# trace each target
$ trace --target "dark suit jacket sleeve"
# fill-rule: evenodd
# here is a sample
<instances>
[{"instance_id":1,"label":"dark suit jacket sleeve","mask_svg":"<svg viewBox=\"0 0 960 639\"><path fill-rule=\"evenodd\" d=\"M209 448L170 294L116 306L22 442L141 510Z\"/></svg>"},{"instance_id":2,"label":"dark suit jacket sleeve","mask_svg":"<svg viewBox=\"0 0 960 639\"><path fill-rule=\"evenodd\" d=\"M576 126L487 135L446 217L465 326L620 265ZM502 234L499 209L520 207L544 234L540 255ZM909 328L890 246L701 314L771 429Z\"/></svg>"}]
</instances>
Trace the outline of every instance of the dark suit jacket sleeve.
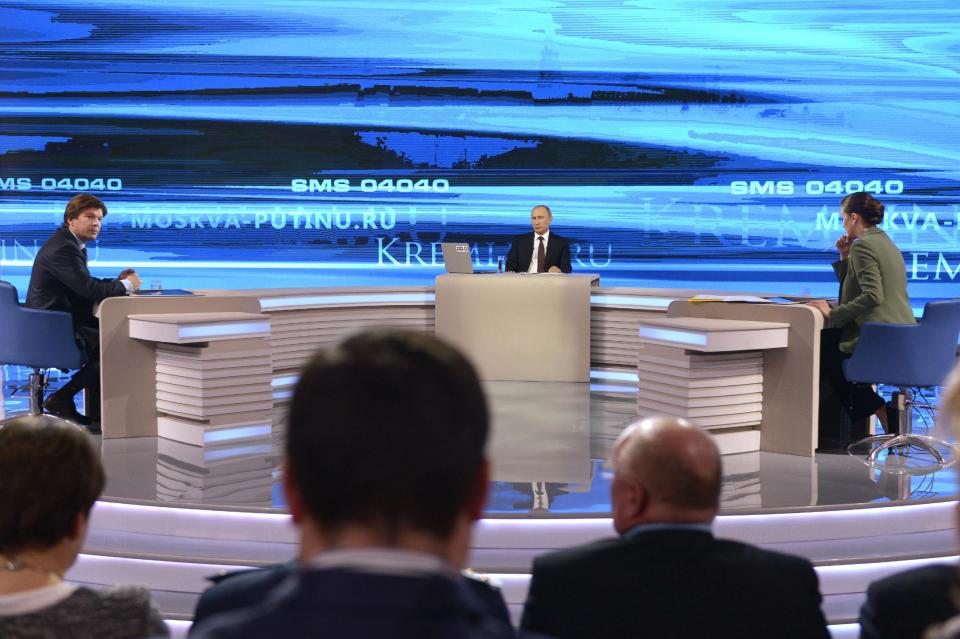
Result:
<instances>
[{"instance_id":1,"label":"dark suit jacket sleeve","mask_svg":"<svg viewBox=\"0 0 960 639\"><path fill-rule=\"evenodd\" d=\"M822 596L820 592L818 578L812 564L805 560L797 560L803 563L802 573L798 575L796 594L797 615L791 620L783 620L791 625L791 632L789 636L830 639L830 634L827 626L827 622L821 608L822 602Z\"/></svg>"},{"instance_id":2,"label":"dark suit jacket sleeve","mask_svg":"<svg viewBox=\"0 0 960 639\"><path fill-rule=\"evenodd\" d=\"M505 271L510 272L521 272L526 271L526 268L521 269L519 263L518 247L519 239L515 237L512 242L506 260Z\"/></svg>"},{"instance_id":3,"label":"dark suit jacket sleeve","mask_svg":"<svg viewBox=\"0 0 960 639\"><path fill-rule=\"evenodd\" d=\"M559 267L563 273L571 273L572 271L570 251L570 242L564 238L558 259Z\"/></svg>"},{"instance_id":4,"label":"dark suit jacket sleeve","mask_svg":"<svg viewBox=\"0 0 960 639\"><path fill-rule=\"evenodd\" d=\"M296 564L291 562L283 564L236 572L225 576L202 593L196 605L191 632L210 617L240 610L255 606L264 600L268 592L296 573Z\"/></svg>"},{"instance_id":5,"label":"dark suit jacket sleeve","mask_svg":"<svg viewBox=\"0 0 960 639\"><path fill-rule=\"evenodd\" d=\"M119 279L103 279L91 277L79 246L72 242L64 242L51 256L48 265L48 271L50 275L79 297L95 303L107 298L126 294L126 288Z\"/></svg>"},{"instance_id":6,"label":"dark suit jacket sleeve","mask_svg":"<svg viewBox=\"0 0 960 639\"><path fill-rule=\"evenodd\" d=\"M921 636L930 625L943 622L958 613L952 599L952 591L957 585L957 566L937 564L918 568L893 575L870 584L860 612L861 639L895 639Z\"/></svg>"},{"instance_id":7,"label":"dark suit jacket sleeve","mask_svg":"<svg viewBox=\"0 0 960 639\"><path fill-rule=\"evenodd\" d=\"M541 557L534 561L531 579L519 629L523 632L542 633L546 635L557 635L558 616L556 608L558 603L551 594L554 589L555 576L551 576L549 569Z\"/></svg>"}]
</instances>

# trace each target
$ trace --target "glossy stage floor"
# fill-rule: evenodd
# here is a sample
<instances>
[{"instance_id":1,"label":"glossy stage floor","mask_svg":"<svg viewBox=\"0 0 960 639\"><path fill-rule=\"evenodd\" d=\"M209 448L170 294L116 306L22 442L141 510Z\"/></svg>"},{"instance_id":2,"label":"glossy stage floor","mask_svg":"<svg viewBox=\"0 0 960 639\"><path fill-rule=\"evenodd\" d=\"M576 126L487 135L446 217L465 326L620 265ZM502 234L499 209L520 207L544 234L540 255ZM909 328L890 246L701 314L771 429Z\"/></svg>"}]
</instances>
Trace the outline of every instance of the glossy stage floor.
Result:
<instances>
[{"instance_id":1,"label":"glossy stage floor","mask_svg":"<svg viewBox=\"0 0 960 639\"><path fill-rule=\"evenodd\" d=\"M146 583L178 634L183 631L207 576L221 571L290 560L296 551L296 534L285 513L278 468L283 453L285 397L277 395L272 436L224 446L201 448L157 438L114 439L101 441L109 479L104 496L96 508L83 555L68 576L74 581L92 584ZM927 561L955 561L954 499L957 483L952 469L917 475L906 464L902 472L882 473L851 456L818 454L813 458L759 452L724 455L722 513L714 528L718 534L809 557L816 565L833 636L856 636L855 618L867 584L877 578ZM511 612L517 617L524 601L531 560L542 552L611 535L609 454L616 437L635 417L635 395L628 380L596 370L592 384L496 382L487 385L495 419L489 450L494 478L485 518L477 526L471 561L473 569L501 581ZM23 409L21 400L7 398L7 412ZM929 428L929 416L917 414L917 430Z\"/></svg>"}]
</instances>

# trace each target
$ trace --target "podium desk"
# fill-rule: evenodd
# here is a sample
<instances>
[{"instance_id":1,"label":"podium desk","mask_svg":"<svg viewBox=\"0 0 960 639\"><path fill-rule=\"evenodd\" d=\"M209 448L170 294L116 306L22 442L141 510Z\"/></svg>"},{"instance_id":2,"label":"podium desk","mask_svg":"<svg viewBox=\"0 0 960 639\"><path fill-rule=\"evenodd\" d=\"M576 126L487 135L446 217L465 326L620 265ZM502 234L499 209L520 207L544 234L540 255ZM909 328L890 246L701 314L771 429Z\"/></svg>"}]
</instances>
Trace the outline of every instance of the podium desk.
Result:
<instances>
[{"instance_id":1,"label":"podium desk","mask_svg":"<svg viewBox=\"0 0 960 639\"><path fill-rule=\"evenodd\" d=\"M198 296L124 296L107 298L99 305L101 353L101 425L104 438L155 436L157 432L155 347L153 342L133 338L130 334L129 316L137 314L218 313L233 312L255 314L261 313L259 300L255 298Z\"/></svg>"},{"instance_id":2,"label":"podium desk","mask_svg":"<svg viewBox=\"0 0 960 639\"><path fill-rule=\"evenodd\" d=\"M690 420L712 433L722 454L759 451L760 447L764 388L764 352L770 349L783 349L789 346L789 324L781 323L694 317L670 317L644 320L638 329L642 345L638 357L637 413L642 416L665 415Z\"/></svg>"},{"instance_id":3,"label":"podium desk","mask_svg":"<svg viewBox=\"0 0 960 639\"><path fill-rule=\"evenodd\" d=\"M824 317L815 307L802 304L787 305L773 304L673 301L668 308L668 317L693 317L785 323L789 325L787 348L766 350L763 357L764 385L760 431L760 450L806 456L813 456L818 443L819 371L820 333L824 326Z\"/></svg>"},{"instance_id":4,"label":"podium desk","mask_svg":"<svg viewBox=\"0 0 960 639\"><path fill-rule=\"evenodd\" d=\"M436 334L460 348L475 364L481 379L502 381L589 382L590 358L590 289L599 283L597 274L502 274L447 274L436 278Z\"/></svg>"}]
</instances>

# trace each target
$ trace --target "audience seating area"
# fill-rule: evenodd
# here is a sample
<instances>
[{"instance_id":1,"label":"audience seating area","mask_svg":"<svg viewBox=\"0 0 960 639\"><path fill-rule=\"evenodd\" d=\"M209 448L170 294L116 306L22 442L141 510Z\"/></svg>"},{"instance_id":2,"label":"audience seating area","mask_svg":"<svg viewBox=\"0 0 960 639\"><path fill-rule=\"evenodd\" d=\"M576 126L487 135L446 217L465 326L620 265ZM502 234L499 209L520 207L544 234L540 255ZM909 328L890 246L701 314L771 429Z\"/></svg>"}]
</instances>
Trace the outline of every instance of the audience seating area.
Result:
<instances>
[{"instance_id":1,"label":"audience seating area","mask_svg":"<svg viewBox=\"0 0 960 639\"><path fill-rule=\"evenodd\" d=\"M129 582L148 586L174 637L186 635L198 595L207 587L210 575L288 561L296 554L296 534L288 515L274 509L212 505L162 504L146 492L143 499L102 499L94 508L87 544L68 577L73 582L97 587ZM760 508L721 514L714 527L717 535L808 558L815 564L824 600L823 609L834 637L858 637L857 616L869 584L902 571L934 563L957 562L953 500L932 499L911 501L883 500L801 508ZM283 442L282 422L300 368L315 349L328 346L350 331L386 320L414 331L433 332L432 294L427 289L394 292L322 290L296 296L266 291L261 300L262 312L269 315L273 330L269 338L273 364L273 448L266 451L275 455ZM476 526L469 566L501 586L513 622L518 622L526 596L531 562L539 554L613 535L609 515L585 513L576 517L485 517ZM594 294L590 368L628 377L636 365L639 345L636 326L644 318L663 317L669 303L688 292L642 291L603 289ZM104 441L105 450L125 455L131 468L151 457L133 439Z\"/></svg>"}]
</instances>

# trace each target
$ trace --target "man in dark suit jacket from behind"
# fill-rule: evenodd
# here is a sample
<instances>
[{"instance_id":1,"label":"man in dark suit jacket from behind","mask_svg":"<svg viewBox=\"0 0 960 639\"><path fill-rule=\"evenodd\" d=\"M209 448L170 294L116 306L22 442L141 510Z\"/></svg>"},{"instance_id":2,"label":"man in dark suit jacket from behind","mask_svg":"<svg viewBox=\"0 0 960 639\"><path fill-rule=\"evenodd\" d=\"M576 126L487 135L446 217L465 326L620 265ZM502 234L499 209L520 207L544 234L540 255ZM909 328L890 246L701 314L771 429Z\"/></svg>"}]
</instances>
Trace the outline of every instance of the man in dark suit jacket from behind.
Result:
<instances>
[{"instance_id":1,"label":"man in dark suit jacket from behind","mask_svg":"<svg viewBox=\"0 0 960 639\"><path fill-rule=\"evenodd\" d=\"M931 625L945 621L960 613L955 602L958 591L958 569L956 565L942 564L933 564L897 573L872 583L868 588L865 601L860 610L861 639L921 639Z\"/></svg>"},{"instance_id":2,"label":"man in dark suit jacket from behind","mask_svg":"<svg viewBox=\"0 0 960 639\"><path fill-rule=\"evenodd\" d=\"M536 272L568 273L572 271L570 255L570 245L567 239L550 232L549 227L552 222L552 211L545 205L537 205L531 210L532 233L519 234L513 238L506 262L505 270L509 272Z\"/></svg>"},{"instance_id":3,"label":"man in dark suit jacket from behind","mask_svg":"<svg viewBox=\"0 0 960 639\"><path fill-rule=\"evenodd\" d=\"M73 397L85 388L99 401L99 323L93 313L93 305L107 298L129 294L139 288L141 282L134 269L125 269L114 279L94 278L87 268L87 242L97 240L108 207L98 198L89 194L78 194L67 203L63 218L63 225L57 228L38 253L34 261L25 305L31 308L71 312L77 338L85 357L84 365L68 382L45 401L44 408L52 414L68 419L99 432L93 424L91 417L98 420L99 414L85 416L76 412Z\"/></svg>"},{"instance_id":4,"label":"man in dark suit jacket from behind","mask_svg":"<svg viewBox=\"0 0 960 639\"><path fill-rule=\"evenodd\" d=\"M254 606L262 602L269 592L291 578L296 578L299 568L296 561L253 569L237 571L209 578L215 583L202 593L197 603L190 632L191 636L202 623L213 616L244 609ZM485 604L487 613L507 625L511 624L510 615L500 588L485 580L471 574L464 574L463 582L472 595Z\"/></svg>"},{"instance_id":5,"label":"man in dark suit jacket from behind","mask_svg":"<svg viewBox=\"0 0 960 639\"><path fill-rule=\"evenodd\" d=\"M480 517L488 490L489 470L484 451L489 425L487 403L473 367L457 350L429 335L397 331L361 333L314 357L300 378L289 412L284 481L289 507L300 534L300 571L279 585L255 608L213 617L198 626L195 636L205 639L329 637L417 639L508 639L514 631L466 586L459 572L467 558L473 522Z\"/></svg>"},{"instance_id":6,"label":"man in dark suit jacket from behind","mask_svg":"<svg viewBox=\"0 0 960 639\"><path fill-rule=\"evenodd\" d=\"M706 432L680 419L653 416L629 427L618 440L611 458L615 474L610 488L614 525L620 537L548 554L536 559L521 627L565 639L608 637L658 639L767 637L809 639L829 637L822 611L817 576L806 559L764 550L740 542L715 539L710 529L719 507L721 465L717 446Z\"/></svg>"}]
</instances>

